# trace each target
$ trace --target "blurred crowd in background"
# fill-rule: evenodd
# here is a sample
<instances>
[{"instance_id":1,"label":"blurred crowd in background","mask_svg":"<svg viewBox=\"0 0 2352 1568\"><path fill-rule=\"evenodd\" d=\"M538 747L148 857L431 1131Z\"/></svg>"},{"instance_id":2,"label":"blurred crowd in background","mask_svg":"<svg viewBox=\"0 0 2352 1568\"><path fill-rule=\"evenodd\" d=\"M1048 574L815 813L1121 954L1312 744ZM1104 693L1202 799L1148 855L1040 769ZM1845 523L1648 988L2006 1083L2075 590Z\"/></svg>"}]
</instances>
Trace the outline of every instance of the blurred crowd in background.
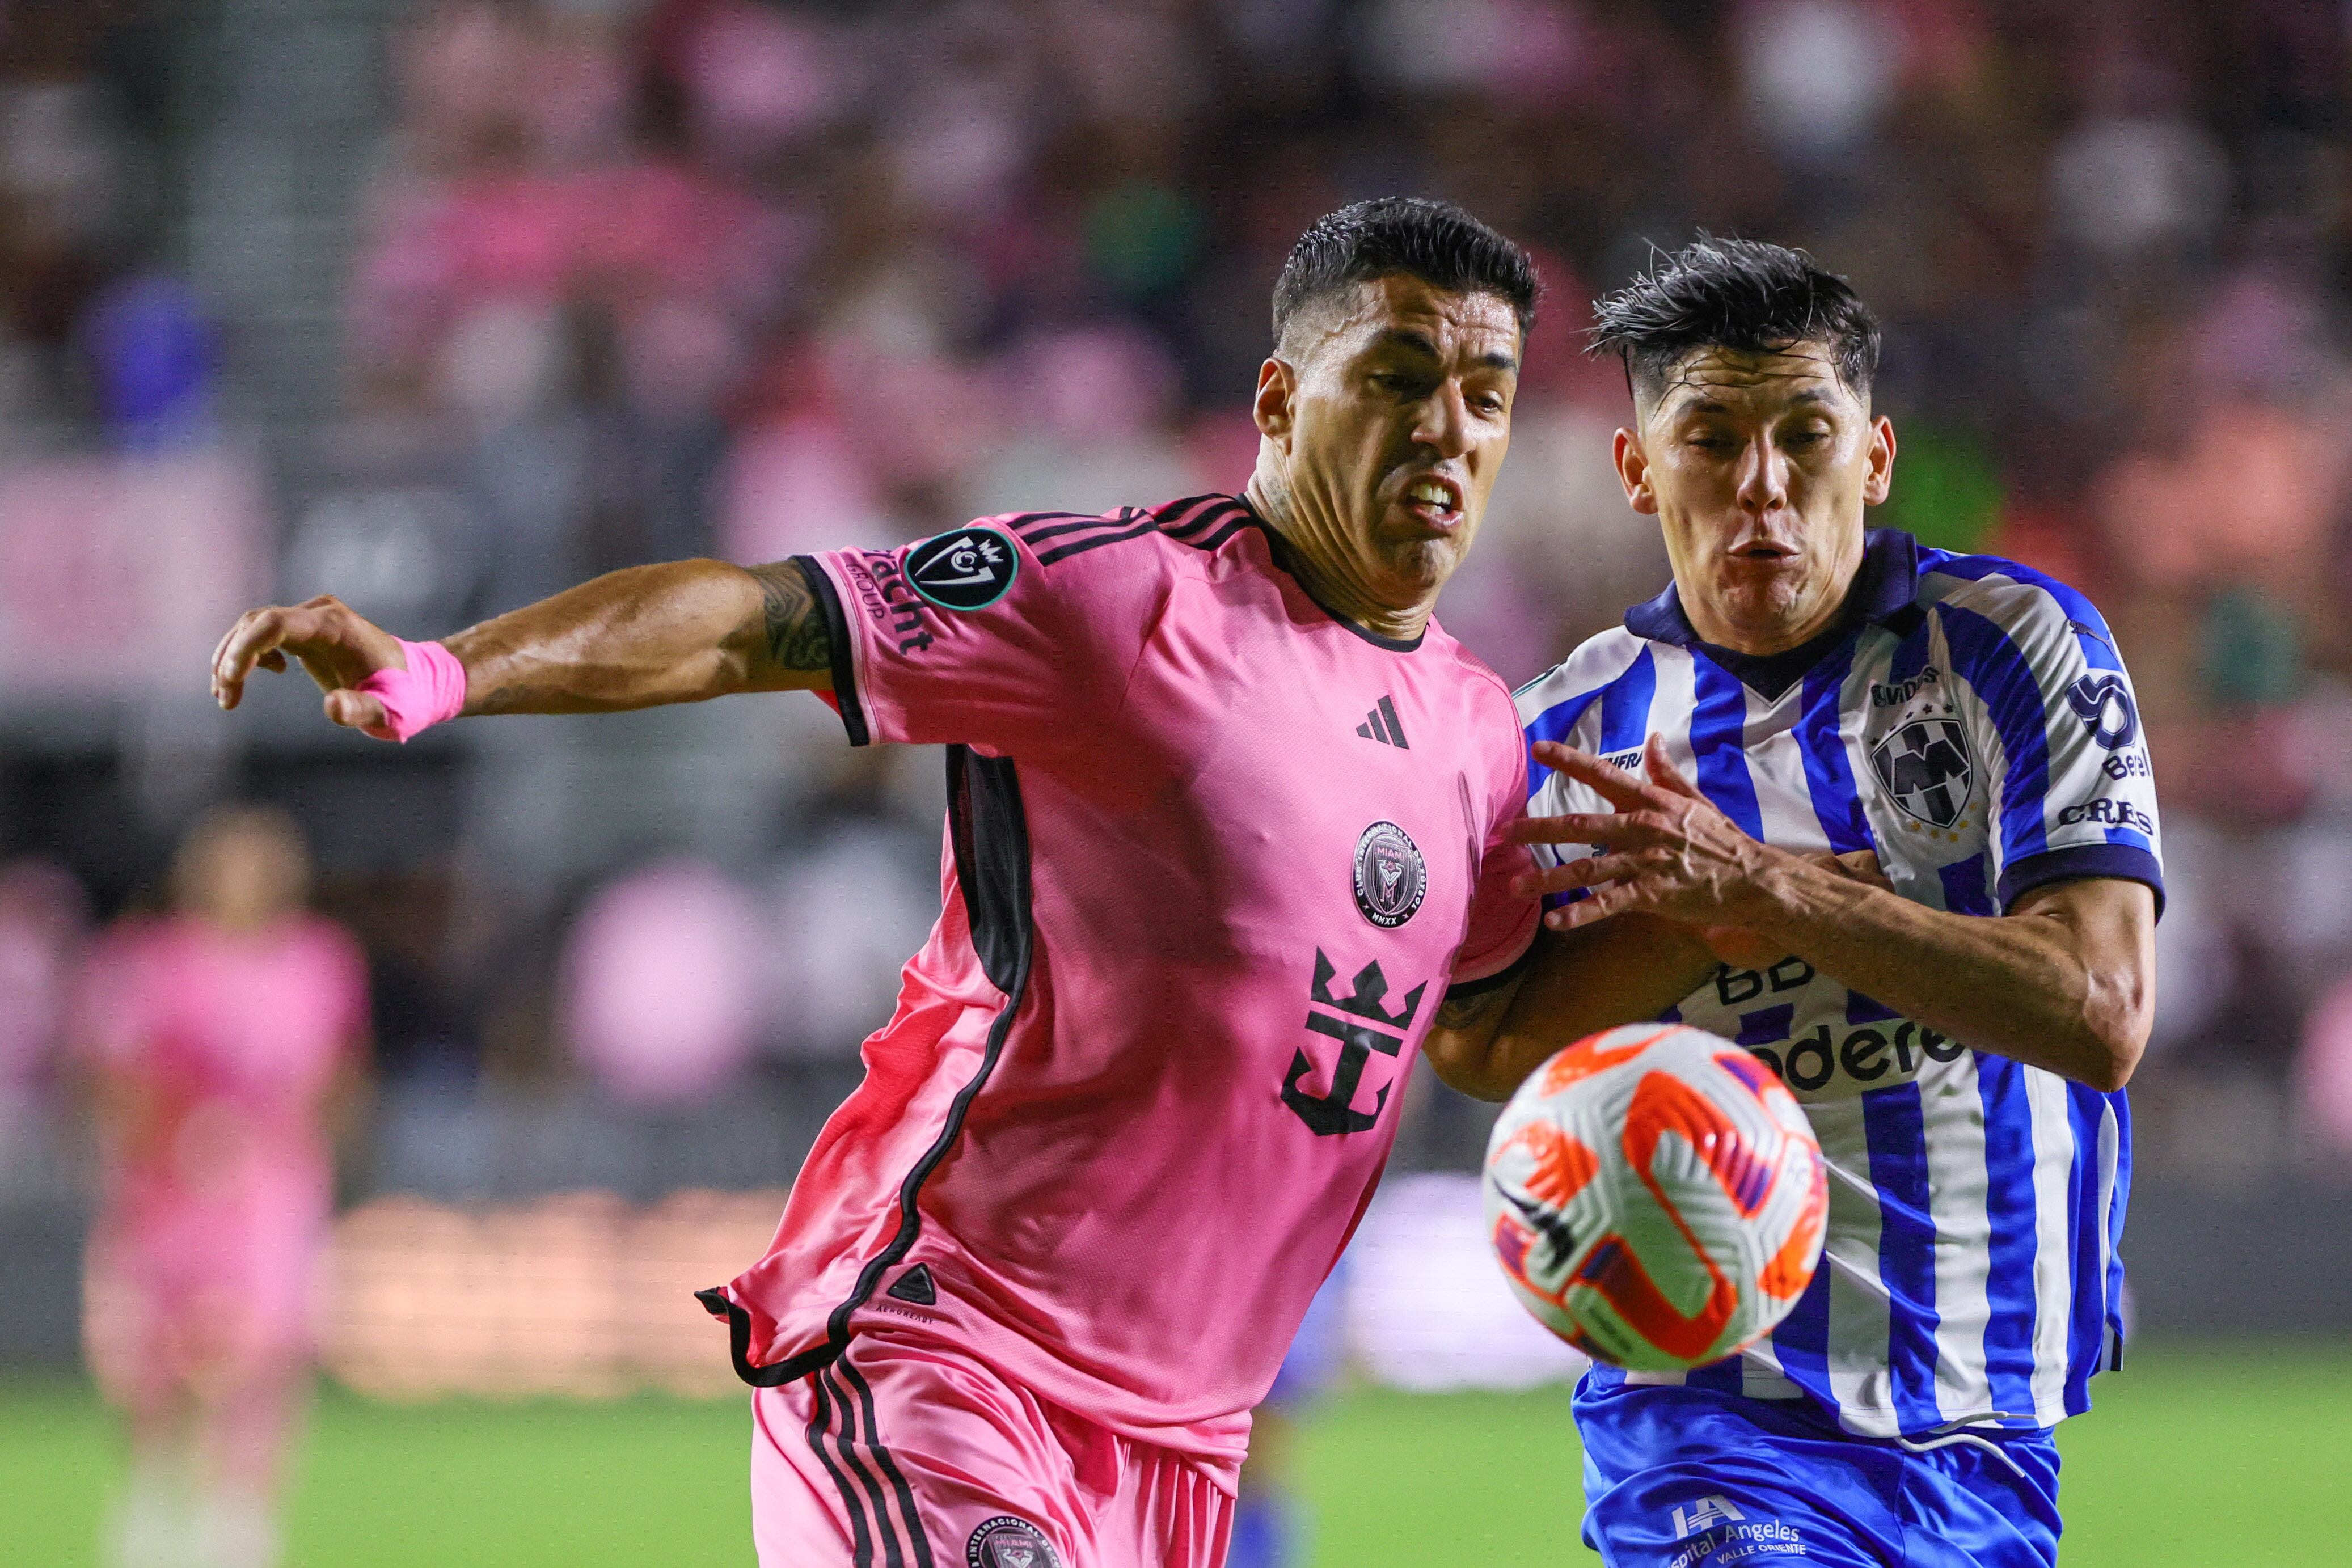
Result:
<instances>
[{"instance_id":1,"label":"blurred crowd in background","mask_svg":"<svg viewBox=\"0 0 2352 1568\"><path fill-rule=\"evenodd\" d=\"M814 699L779 696L614 719L460 724L399 750L328 730L299 678L270 682L235 716L205 704L204 654L247 598L332 591L407 637L435 636L621 564L707 553L743 561L914 537L999 509L1099 509L1241 486L1255 450L1247 408L1278 265L1304 225L1345 201L1390 192L1448 196L1537 250L1548 287L1487 528L1440 615L1510 682L1528 679L1665 580L1654 524L1627 511L1607 460L1625 384L1579 351L1590 298L1702 227L1805 246L1856 285L1887 326L1877 398L1902 443L1888 523L1937 546L2008 554L2084 588L2105 610L2136 676L2167 814L2161 1021L2136 1092L2143 1165L2212 1178L2352 1161L2352 172L2347 142L2352 12L2321 0L1159 0L870 5L715 0L8 0L0 25L0 1189L33 1192L71 1165L76 956L106 923L160 904L173 842L205 806L241 798L289 811L318 860L317 904L365 946L378 1093L347 1180L365 1192L779 1185L838 1093L938 905L938 758L851 752ZM1475 1158L1477 1118L1405 1158ZM1423 1087L1417 1113L1433 1127L1465 1114Z\"/></svg>"}]
</instances>

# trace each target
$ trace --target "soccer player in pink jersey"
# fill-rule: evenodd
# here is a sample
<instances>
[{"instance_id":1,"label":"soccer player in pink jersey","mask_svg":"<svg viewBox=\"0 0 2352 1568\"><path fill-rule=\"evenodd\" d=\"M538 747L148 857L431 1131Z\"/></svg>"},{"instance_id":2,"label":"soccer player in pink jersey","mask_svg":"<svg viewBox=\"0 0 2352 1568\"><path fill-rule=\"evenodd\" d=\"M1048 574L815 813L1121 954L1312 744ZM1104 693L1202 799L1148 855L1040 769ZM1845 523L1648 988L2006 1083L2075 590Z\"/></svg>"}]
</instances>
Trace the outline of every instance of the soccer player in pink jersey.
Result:
<instances>
[{"instance_id":1,"label":"soccer player in pink jersey","mask_svg":"<svg viewBox=\"0 0 2352 1568\"><path fill-rule=\"evenodd\" d=\"M125 922L93 954L84 972L79 1030L98 1108L104 1155L103 1199L89 1245L92 1368L128 1425L132 1475L110 1537L113 1560L126 1568L199 1563L222 1568L265 1568L276 1560L275 1495L310 1352L310 1284L331 1208L331 1170L326 1120L332 1098L352 1089L367 1015L365 964L355 943L337 926L302 912L309 862L294 825L277 812L242 809L208 817L187 838L173 866L172 915Z\"/></svg>"},{"instance_id":2,"label":"soccer player in pink jersey","mask_svg":"<svg viewBox=\"0 0 2352 1568\"><path fill-rule=\"evenodd\" d=\"M1412 1054L1450 994L1500 981L1529 948L1538 910L1509 892L1527 768L1509 691L1431 619L1432 602L1471 544L1501 461L1537 279L1519 248L1450 205L1391 198L1330 214L1302 237L1282 273L1254 407L1263 442L1245 497L1207 496L1096 517L1043 514L989 517L899 550L848 550L749 569L699 561L621 571L434 644L404 643L329 599L250 612L222 643L214 682L229 706L252 670L299 659L324 688L331 719L393 738L457 714L599 711L793 687L829 693L853 742L947 742L950 796L940 923L908 968L896 1015L865 1043L866 1076L808 1155L768 1256L703 1301L729 1322L737 1370L754 1385L753 1531L766 1567L1211 1568L1224 1557L1249 1414L1369 1199L1390 1146Z\"/></svg>"}]
</instances>

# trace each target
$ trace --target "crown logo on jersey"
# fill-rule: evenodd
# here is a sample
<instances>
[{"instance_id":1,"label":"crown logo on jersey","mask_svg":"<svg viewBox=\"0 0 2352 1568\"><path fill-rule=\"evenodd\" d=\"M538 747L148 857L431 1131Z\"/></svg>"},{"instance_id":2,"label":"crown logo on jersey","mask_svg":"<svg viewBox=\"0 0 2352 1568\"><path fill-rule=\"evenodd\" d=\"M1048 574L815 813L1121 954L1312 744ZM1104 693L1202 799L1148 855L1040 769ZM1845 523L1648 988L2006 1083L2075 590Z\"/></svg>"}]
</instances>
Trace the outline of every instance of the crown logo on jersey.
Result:
<instances>
[{"instance_id":1,"label":"crown logo on jersey","mask_svg":"<svg viewBox=\"0 0 2352 1568\"><path fill-rule=\"evenodd\" d=\"M1391 1017L1382 1006L1388 995L1388 983L1378 961L1367 964L1352 979L1353 995L1345 998L1335 998L1328 988L1338 972L1325 953L1318 946L1310 993L1310 1002L1402 1030L1410 1028L1427 984L1417 986L1404 997L1402 1012Z\"/></svg>"},{"instance_id":2,"label":"crown logo on jersey","mask_svg":"<svg viewBox=\"0 0 2352 1568\"><path fill-rule=\"evenodd\" d=\"M1341 1041L1341 1050L1332 1068L1328 1092L1319 1096L1307 1093L1302 1086L1315 1064L1305 1050L1297 1051L1280 1092L1284 1103L1319 1137L1365 1131L1377 1124L1392 1084L1380 1084L1370 1112L1358 1112L1352 1105L1373 1053L1397 1058L1428 986L1425 981L1404 995L1401 1012L1388 1012L1389 982L1378 960L1367 964L1355 975L1350 997L1337 997L1330 988L1338 969L1320 947L1317 947L1309 1003L1346 1016L1340 1019L1310 1010L1305 1024L1309 1030Z\"/></svg>"},{"instance_id":3,"label":"crown logo on jersey","mask_svg":"<svg viewBox=\"0 0 2352 1568\"><path fill-rule=\"evenodd\" d=\"M1874 771L1892 800L1906 814L1938 830L1953 827L1969 798L1973 776L1972 756L1964 727L1956 718L1927 717L1906 723L1891 733L1870 752Z\"/></svg>"}]
</instances>

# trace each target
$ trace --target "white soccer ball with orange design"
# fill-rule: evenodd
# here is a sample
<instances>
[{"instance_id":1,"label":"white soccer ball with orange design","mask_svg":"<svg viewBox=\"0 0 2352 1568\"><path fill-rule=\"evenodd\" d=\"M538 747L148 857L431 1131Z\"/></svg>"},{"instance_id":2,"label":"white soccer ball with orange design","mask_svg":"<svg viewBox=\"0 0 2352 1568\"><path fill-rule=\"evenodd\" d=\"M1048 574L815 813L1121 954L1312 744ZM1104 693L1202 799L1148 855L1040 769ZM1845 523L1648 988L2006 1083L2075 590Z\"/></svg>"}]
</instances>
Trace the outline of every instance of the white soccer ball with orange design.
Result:
<instances>
[{"instance_id":1,"label":"white soccer ball with orange design","mask_svg":"<svg viewBox=\"0 0 2352 1568\"><path fill-rule=\"evenodd\" d=\"M1650 1024L1611 1030L1563 1049L1523 1082L1504 1111L1490 1138L1483 1183L1489 1239L1516 1293L1541 1322L1596 1359L1636 1370L1684 1370L1734 1354L1763 1337L1791 1310L1813 1276L1822 1251L1827 1204L1826 1165L1801 1107L1767 1066L1723 1039L1687 1026Z\"/></svg>"}]
</instances>

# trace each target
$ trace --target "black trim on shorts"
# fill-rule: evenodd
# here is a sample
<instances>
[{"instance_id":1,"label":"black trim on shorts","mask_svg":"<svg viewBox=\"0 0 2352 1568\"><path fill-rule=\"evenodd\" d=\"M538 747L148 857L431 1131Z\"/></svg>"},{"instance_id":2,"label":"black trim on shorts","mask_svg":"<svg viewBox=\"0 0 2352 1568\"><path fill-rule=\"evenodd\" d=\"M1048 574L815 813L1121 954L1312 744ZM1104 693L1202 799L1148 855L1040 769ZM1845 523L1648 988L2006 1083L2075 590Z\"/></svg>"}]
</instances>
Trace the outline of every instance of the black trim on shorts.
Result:
<instances>
[{"instance_id":1,"label":"black trim on shorts","mask_svg":"<svg viewBox=\"0 0 2352 1568\"><path fill-rule=\"evenodd\" d=\"M831 1424L828 1394L821 1380L811 1376L812 1415L804 1434L812 1450L838 1488L851 1525L853 1568L873 1568L873 1538L856 1490L824 1448L823 1437Z\"/></svg>"},{"instance_id":2,"label":"black trim on shorts","mask_svg":"<svg viewBox=\"0 0 2352 1568\"><path fill-rule=\"evenodd\" d=\"M731 1357L739 1377L754 1386L780 1387L834 1364L849 1343L849 1316L868 1300L883 1276L903 1260L919 1235L921 1221L917 1199L923 1185L959 1139L971 1104L991 1078L1025 995L1035 945L1031 896L1031 847L1014 762L1009 758L982 758L960 744L947 748L950 838L975 954L991 983L1006 996L988 1032L981 1063L952 1100L940 1133L904 1178L899 1190L899 1225L890 1242L863 1267L848 1297L829 1314L824 1342L782 1361L763 1365L751 1362L750 1315L719 1287L694 1293L708 1310L730 1323Z\"/></svg>"},{"instance_id":3,"label":"black trim on shorts","mask_svg":"<svg viewBox=\"0 0 2352 1568\"><path fill-rule=\"evenodd\" d=\"M887 1501L878 1480L857 1455L857 1410L831 1375L831 1369L821 1369L811 1378L814 1384L829 1392L843 1416L840 1425L833 1433L835 1448L871 1504L876 1528L883 1551L883 1568L910 1568L889 1517Z\"/></svg>"},{"instance_id":4,"label":"black trim on shorts","mask_svg":"<svg viewBox=\"0 0 2352 1568\"><path fill-rule=\"evenodd\" d=\"M835 1364L858 1396L858 1406L863 1414L867 1444L898 1500L911 1547L915 1568L935 1568L928 1541L916 1507L912 1490L880 1436L876 1404L869 1385L845 1351Z\"/></svg>"},{"instance_id":5,"label":"black trim on shorts","mask_svg":"<svg viewBox=\"0 0 2352 1568\"><path fill-rule=\"evenodd\" d=\"M822 612L826 625L834 695L850 744L862 747L870 743L870 733L857 694L855 669L853 634L831 579L813 556L792 557L792 563L801 569Z\"/></svg>"}]
</instances>

